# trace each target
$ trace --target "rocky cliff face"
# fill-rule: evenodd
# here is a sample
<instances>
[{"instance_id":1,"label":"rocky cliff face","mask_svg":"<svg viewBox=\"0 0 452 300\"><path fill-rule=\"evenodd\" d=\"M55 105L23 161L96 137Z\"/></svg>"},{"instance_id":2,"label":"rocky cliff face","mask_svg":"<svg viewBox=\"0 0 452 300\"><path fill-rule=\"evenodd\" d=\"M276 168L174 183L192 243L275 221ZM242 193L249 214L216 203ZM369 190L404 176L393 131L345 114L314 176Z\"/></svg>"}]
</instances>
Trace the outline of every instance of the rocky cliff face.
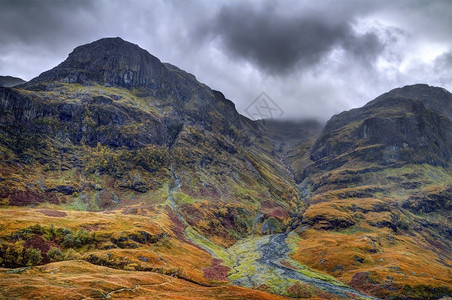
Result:
<instances>
[{"instance_id":1,"label":"rocky cliff face","mask_svg":"<svg viewBox=\"0 0 452 300\"><path fill-rule=\"evenodd\" d=\"M440 88L435 88L424 85L416 85L394 90L379 97L361 108L345 112L335 116L327 123L322 134L313 147L311 157L318 167L322 169L332 169L348 163L353 163L357 160L379 163L383 165L401 165L411 163L425 163L447 167L450 163L452 154L452 121L450 116L452 101L452 94Z\"/></svg>"},{"instance_id":2,"label":"rocky cliff face","mask_svg":"<svg viewBox=\"0 0 452 300\"><path fill-rule=\"evenodd\" d=\"M156 102L155 105L162 110L171 106L171 114L175 117L186 119L192 117L191 122L202 119L212 123L208 112L224 106L226 109L222 110L219 118L223 118L230 122L238 117L232 102L225 99L221 93L216 93L206 86L198 82L192 74L187 73L172 65L160 63L160 60L138 46L118 38L106 38L76 48L64 62L27 83L25 89L36 90L48 90L53 88L49 83L56 84L60 83L79 84L85 86L98 86L124 88L132 91L140 97L145 97Z\"/></svg>"},{"instance_id":3,"label":"rocky cliff face","mask_svg":"<svg viewBox=\"0 0 452 300\"><path fill-rule=\"evenodd\" d=\"M163 79L167 78L169 72L162 63L158 59L136 45L130 43L125 41L120 38L106 38L76 48L65 61L53 69L46 72L31 81L28 86L34 86L39 83L54 81L92 85L102 84L106 86L127 87L125 88L140 87L146 87L154 90L164 85Z\"/></svg>"},{"instance_id":4,"label":"rocky cliff face","mask_svg":"<svg viewBox=\"0 0 452 300\"><path fill-rule=\"evenodd\" d=\"M94 146L99 143L113 147L126 146L130 148L137 148L141 145L152 144L164 144L173 140L177 124L164 124L163 119L158 117L150 118L148 114L137 108L124 106L117 103L109 96L101 95L87 95L76 101L49 101L45 102L27 93L21 93L20 91L3 88L0 92L0 107L2 114L0 121L6 130L11 125L20 127L24 134L23 138L44 135L56 137L62 140L77 144L82 142ZM139 126L140 130L126 133L121 127Z\"/></svg>"},{"instance_id":5,"label":"rocky cliff face","mask_svg":"<svg viewBox=\"0 0 452 300\"><path fill-rule=\"evenodd\" d=\"M412 99L422 102L425 107L434 111L451 119L452 119L452 94L444 88L438 88L434 87L424 84L416 84L394 89L387 93L385 93L375 99L371 103L383 101L391 97L398 97Z\"/></svg>"}]
</instances>

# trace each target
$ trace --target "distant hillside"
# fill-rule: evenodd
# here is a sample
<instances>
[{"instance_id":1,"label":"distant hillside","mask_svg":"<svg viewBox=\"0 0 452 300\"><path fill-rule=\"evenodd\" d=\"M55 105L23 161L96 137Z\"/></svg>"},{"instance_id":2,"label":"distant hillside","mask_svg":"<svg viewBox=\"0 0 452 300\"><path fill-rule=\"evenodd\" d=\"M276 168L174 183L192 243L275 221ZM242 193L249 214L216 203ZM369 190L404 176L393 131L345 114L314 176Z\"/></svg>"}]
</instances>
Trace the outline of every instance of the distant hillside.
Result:
<instances>
[{"instance_id":1,"label":"distant hillside","mask_svg":"<svg viewBox=\"0 0 452 300\"><path fill-rule=\"evenodd\" d=\"M25 81L20 78L9 76L0 76L0 87L12 87L21 84L25 83L27 81Z\"/></svg>"}]
</instances>

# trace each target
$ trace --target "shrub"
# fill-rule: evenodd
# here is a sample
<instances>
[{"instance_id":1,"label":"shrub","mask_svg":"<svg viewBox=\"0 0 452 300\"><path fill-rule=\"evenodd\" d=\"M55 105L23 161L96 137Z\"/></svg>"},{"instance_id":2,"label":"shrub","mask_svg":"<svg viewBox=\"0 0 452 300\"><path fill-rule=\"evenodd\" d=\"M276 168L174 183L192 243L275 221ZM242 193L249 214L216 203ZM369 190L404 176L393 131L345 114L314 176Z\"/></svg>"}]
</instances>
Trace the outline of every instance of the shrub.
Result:
<instances>
[{"instance_id":1,"label":"shrub","mask_svg":"<svg viewBox=\"0 0 452 300\"><path fill-rule=\"evenodd\" d=\"M282 230L281 225L279 221L273 217L270 217L264 221L262 225L262 229L261 229L263 233L268 233L272 234L275 233L282 232Z\"/></svg>"},{"instance_id":2,"label":"shrub","mask_svg":"<svg viewBox=\"0 0 452 300\"><path fill-rule=\"evenodd\" d=\"M23 257L24 246L24 242L18 242L20 241L17 242L3 245L3 252L2 250L3 254L4 252L2 265L5 267L16 267L23 266L24 262Z\"/></svg>"},{"instance_id":3,"label":"shrub","mask_svg":"<svg viewBox=\"0 0 452 300\"><path fill-rule=\"evenodd\" d=\"M65 257L64 255L59 248L55 247L51 247L47 253L47 255L51 262L57 261L61 261L65 259Z\"/></svg>"},{"instance_id":4,"label":"shrub","mask_svg":"<svg viewBox=\"0 0 452 300\"><path fill-rule=\"evenodd\" d=\"M74 237L73 232L69 229L68 229L64 231L63 242L62 240L61 246L64 248L70 248L74 246Z\"/></svg>"},{"instance_id":5,"label":"shrub","mask_svg":"<svg viewBox=\"0 0 452 300\"><path fill-rule=\"evenodd\" d=\"M38 234L42 234L46 233L46 231L44 227L43 228L40 224L36 224L34 225L33 225L27 228L29 232L30 231L31 233Z\"/></svg>"},{"instance_id":6,"label":"shrub","mask_svg":"<svg viewBox=\"0 0 452 300\"><path fill-rule=\"evenodd\" d=\"M89 233L88 231L84 229L81 229L77 231L75 235L74 244L75 247L81 247L90 243L91 242L91 238Z\"/></svg>"},{"instance_id":7,"label":"shrub","mask_svg":"<svg viewBox=\"0 0 452 300\"><path fill-rule=\"evenodd\" d=\"M81 255L73 249L71 248L66 251L65 251L64 255L64 259L69 260L76 260L81 258Z\"/></svg>"},{"instance_id":8,"label":"shrub","mask_svg":"<svg viewBox=\"0 0 452 300\"><path fill-rule=\"evenodd\" d=\"M167 151L164 147L153 145L149 145L137 150L136 151L133 160L135 164L140 166L147 171L152 172L156 171L167 165L168 161L168 155Z\"/></svg>"},{"instance_id":9,"label":"shrub","mask_svg":"<svg viewBox=\"0 0 452 300\"><path fill-rule=\"evenodd\" d=\"M73 231L69 228L65 228L63 232L63 236L69 234L73 235Z\"/></svg>"},{"instance_id":10,"label":"shrub","mask_svg":"<svg viewBox=\"0 0 452 300\"><path fill-rule=\"evenodd\" d=\"M55 227L54 228L54 224L51 224L49 228L49 229L46 230L46 234L45 236L47 240L54 240L57 236L57 231Z\"/></svg>"},{"instance_id":11,"label":"shrub","mask_svg":"<svg viewBox=\"0 0 452 300\"><path fill-rule=\"evenodd\" d=\"M24 259L26 263L26 265L30 266L34 266L40 264L42 260L41 252L42 251L38 249L34 249L32 245L30 248L26 249L24 256Z\"/></svg>"}]
</instances>

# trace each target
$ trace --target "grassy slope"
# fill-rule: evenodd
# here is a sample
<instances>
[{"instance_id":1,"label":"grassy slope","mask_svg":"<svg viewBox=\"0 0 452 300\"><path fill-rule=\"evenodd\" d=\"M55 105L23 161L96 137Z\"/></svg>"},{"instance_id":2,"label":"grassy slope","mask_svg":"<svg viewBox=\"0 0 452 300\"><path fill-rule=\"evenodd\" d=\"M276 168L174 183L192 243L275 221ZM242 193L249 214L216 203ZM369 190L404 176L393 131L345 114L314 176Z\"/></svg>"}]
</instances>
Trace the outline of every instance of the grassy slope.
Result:
<instances>
[{"instance_id":1,"label":"grassy slope","mask_svg":"<svg viewBox=\"0 0 452 300\"><path fill-rule=\"evenodd\" d=\"M52 299L77 298L91 297L102 298L111 292L111 298L131 298L144 297L150 293L157 299L166 298L182 299L191 295L199 295L199 299L284 299L264 292L229 286L224 282L205 278L203 270L210 266L212 259L209 254L187 241L180 240L174 233L176 229L165 213L151 216L145 212L141 215L131 214L119 211L107 213L53 210L45 206L41 208L3 208L0 212L1 239L4 243L11 242L10 237L22 229L38 224L48 229L52 223L55 228L69 228L74 231L84 228L91 232L95 232L97 237L96 246L92 245L82 246L74 249L79 254L66 261L47 264L30 268L0 269L0 293L3 297L12 298L16 297L29 298L45 296ZM138 244L138 248L130 248L124 243L125 248L116 247L109 241L120 235L125 236L144 231L154 235L166 232L167 236L155 243ZM36 236L41 236L43 242L34 246L43 248L45 243L58 244L55 239L37 234L28 238L34 240ZM115 248L101 250L106 244ZM92 260L93 256L104 260ZM134 242L127 240L129 245Z\"/></svg>"},{"instance_id":2,"label":"grassy slope","mask_svg":"<svg viewBox=\"0 0 452 300\"><path fill-rule=\"evenodd\" d=\"M375 171L365 172L355 164L353 169L346 166L312 178L311 183L318 188L309 198L309 206L303 215L303 225L298 228L301 239L298 243L293 258L317 270L321 270L358 289L369 292L379 297L393 296L422 298L444 295L452 290L452 273L450 268L452 261L450 254L451 242L447 232L450 227L450 200L443 203L441 207L435 206L436 200L419 205L419 199L441 197L452 185L452 173L450 169L428 165L408 165L398 168L379 168Z\"/></svg>"},{"instance_id":3,"label":"grassy slope","mask_svg":"<svg viewBox=\"0 0 452 300\"><path fill-rule=\"evenodd\" d=\"M105 267L93 265L83 261L76 261L56 262L24 271L17 274L7 274L5 269L1 269L0 276L0 294L7 299L40 298L45 297L49 299L103 299L107 298L116 299L156 299L193 299L193 295L197 295L195 299L287 299L287 298L264 292L233 286L205 287L169 276L155 273L117 270Z\"/></svg>"}]
</instances>

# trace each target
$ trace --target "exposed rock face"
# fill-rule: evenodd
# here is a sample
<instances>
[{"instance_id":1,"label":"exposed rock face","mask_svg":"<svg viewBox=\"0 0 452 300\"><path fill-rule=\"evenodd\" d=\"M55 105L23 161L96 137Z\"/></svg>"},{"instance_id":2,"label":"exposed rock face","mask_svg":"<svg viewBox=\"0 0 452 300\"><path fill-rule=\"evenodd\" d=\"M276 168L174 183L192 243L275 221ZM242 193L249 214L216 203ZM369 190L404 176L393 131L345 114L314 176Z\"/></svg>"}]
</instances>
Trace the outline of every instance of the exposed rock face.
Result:
<instances>
[{"instance_id":1,"label":"exposed rock face","mask_svg":"<svg viewBox=\"0 0 452 300\"><path fill-rule=\"evenodd\" d=\"M148 144L172 144L176 135L182 128L184 123L191 125L197 124L208 129L226 130L233 124L240 126L241 122L250 123L236 112L234 104L221 93L213 90L198 82L194 76L169 64L162 64L158 59L136 45L117 38L106 38L76 48L64 62L27 83L24 88L30 90L59 92L62 99L74 92L61 87L61 84L80 84L86 86L99 86L137 89L134 94L159 112L150 114L136 107L125 106L117 101L125 98L120 95L112 95L99 90L94 96L84 92L73 95L78 101L45 102L16 91L5 89L0 90L1 98L0 108L6 113L0 116L0 122L6 123L17 122L23 124L32 122L37 118L57 117L67 129L60 132L76 144L82 140L93 146L98 142L116 147L122 146L135 147ZM118 129L140 123L140 131L126 132ZM92 115L93 122L90 131L83 122L87 115ZM42 132L42 126L28 126L29 131Z\"/></svg>"},{"instance_id":2,"label":"exposed rock face","mask_svg":"<svg viewBox=\"0 0 452 300\"><path fill-rule=\"evenodd\" d=\"M424 84L416 84L394 89L387 93L385 93L378 97L373 101L369 103L384 101L391 97L398 97L412 99L419 101L423 103L425 107L445 116L452 120L452 94L446 90L442 88L431 87L431 86Z\"/></svg>"},{"instance_id":3,"label":"exposed rock face","mask_svg":"<svg viewBox=\"0 0 452 300\"><path fill-rule=\"evenodd\" d=\"M348 162L359 160L369 162L377 162L383 165L414 163L425 163L446 166L450 163L452 155L452 120L450 114L452 107L452 95L443 89L430 87L423 85L416 85L394 90L379 97L361 108L350 110L332 117L325 127L322 134L313 146L311 158L320 169L331 169L336 168Z\"/></svg>"},{"instance_id":4,"label":"exposed rock face","mask_svg":"<svg viewBox=\"0 0 452 300\"><path fill-rule=\"evenodd\" d=\"M164 124L161 118L149 118L149 115L140 110L115 104L109 98L97 97L75 102L41 102L11 89L0 88L0 108L2 112L0 123L5 126L14 124L18 126L24 136L55 134L63 140L69 140L74 143L79 143L83 140L87 145L96 145L97 142L114 147L126 146L136 148L144 144L163 144L171 141L173 137L171 131L177 124ZM130 132L119 130L123 126L139 125L141 130ZM87 118L91 118L92 124L87 124ZM50 125L58 125L57 128ZM47 123L42 121L47 119Z\"/></svg>"},{"instance_id":5,"label":"exposed rock face","mask_svg":"<svg viewBox=\"0 0 452 300\"><path fill-rule=\"evenodd\" d=\"M27 82L20 78L9 76L0 76L0 87L11 87L16 86L18 85Z\"/></svg>"},{"instance_id":6,"label":"exposed rock face","mask_svg":"<svg viewBox=\"0 0 452 300\"><path fill-rule=\"evenodd\" d=\"M172 116L183 119L190 119L190 122L205 121L211 123L212 119L208 112L212 110L221 109L220 118L224 118L228 124L239 117L232 102L225 99L221 93L216 93L206 86L198 82L195 76L169 64L164 64L158 59L137 45L125 41L120 38L105 38L79 47L72 52L64 62L27 83L26 88L36 90L52 90L51 82L77 84L88 86L102 85L108 87L115 87L131 89L135 88L141 97L145 96L160 100L159 106L171 106Z\"/></svg>"},{"instance_id":7,"label":"exposed rock face","mask_svg":"<svg viewBox=\"0 0 452 300\"><path fill-rule=\"evenodd\" d=\"M402 207L410 210L417 213L430 213L442 209L449 211L452 209L452 185L439 190L429 190L422 192L420 192L412 196L403 203Z\"/></svg>"},{"instance_id":8,"label":"exposed rock face","mask_svg":"<svg viewBox=\"0 0 452 300\"><path fill-rule=\"evenodd\" d=\"M101 84L109 86L134 87L144 87L155 89L164 84L160 81L168 72L164 65L156 58L143 49L136 45L125 41L120 38L106 38L76 48L65 61L53 69L42 74L30 82L30 86L39 82L58 81L69 83L77 83L89 85L96 84Z\"/></svg>"}]
</instances>

